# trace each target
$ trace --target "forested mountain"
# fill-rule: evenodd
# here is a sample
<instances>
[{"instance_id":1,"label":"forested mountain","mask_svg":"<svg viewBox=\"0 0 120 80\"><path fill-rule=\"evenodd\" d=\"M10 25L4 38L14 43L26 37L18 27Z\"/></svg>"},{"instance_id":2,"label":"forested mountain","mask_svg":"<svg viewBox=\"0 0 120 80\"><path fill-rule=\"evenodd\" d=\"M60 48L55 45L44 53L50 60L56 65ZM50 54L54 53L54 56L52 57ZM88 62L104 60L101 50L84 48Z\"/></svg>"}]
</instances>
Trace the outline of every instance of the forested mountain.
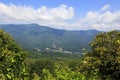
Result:
<instances>
[{"instance_id":1,"label":"forested mountain","mask_svg":"<svg viewBox=\"0 0 120 80\"><path fill-rule=\"evenodd\" d=\"M36 48L41 50L42 51L47 50L45 49L60 50L75 52L81 52L83 47L84 48L90 49L89 47L89 43L95 36L95 35L99 33L99 31L95 30L79 30L69 31L65 30L55 29L49 27L43 26L41 26L37 24L16 24L18 25L12 24L1 24L0 27L0 29L2 29L11 34L19 45L20 45L25 49L32 50Z\"/></svg>"}]
</instances>

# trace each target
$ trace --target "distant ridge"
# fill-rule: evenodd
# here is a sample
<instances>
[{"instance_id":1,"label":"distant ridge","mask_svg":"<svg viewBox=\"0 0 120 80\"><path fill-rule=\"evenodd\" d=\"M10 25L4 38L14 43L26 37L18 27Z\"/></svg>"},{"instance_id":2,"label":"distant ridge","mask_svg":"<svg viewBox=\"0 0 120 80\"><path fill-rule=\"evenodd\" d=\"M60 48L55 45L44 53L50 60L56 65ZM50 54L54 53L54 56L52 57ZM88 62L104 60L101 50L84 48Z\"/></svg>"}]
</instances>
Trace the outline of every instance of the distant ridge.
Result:
<instances>
[{"instance_id":1,"label":"distant ridge","mask_svg":"<svg viewBox=\"0 0 120 80\"><path fill-rule=\"evenodd\" d=\"M93 30L76 30L70 31L58 29L54 29L46 26L42 26L34 23L35 24L0 24L0 29L2 29L9 33L13 36L16 41L17 42L25 49L32 50L36 48L41 49L39 50L44 51L48 48L52 50L58 50L60 49L65 51L78 52L82 52L82 48L85 48L90 49L89 47L89 43L95 36L95 35L99 33L101 31Z\"/></svg>"}]
</instances>

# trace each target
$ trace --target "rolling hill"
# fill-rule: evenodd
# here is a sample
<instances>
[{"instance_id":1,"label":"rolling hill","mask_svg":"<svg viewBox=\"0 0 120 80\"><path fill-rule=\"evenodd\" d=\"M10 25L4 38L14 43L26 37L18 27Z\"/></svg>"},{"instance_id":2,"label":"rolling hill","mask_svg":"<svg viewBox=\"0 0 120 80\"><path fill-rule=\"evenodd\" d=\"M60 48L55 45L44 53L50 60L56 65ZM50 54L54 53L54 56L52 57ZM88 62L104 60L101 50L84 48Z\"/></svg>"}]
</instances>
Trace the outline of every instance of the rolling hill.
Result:
<instances>
[{"instance_id":1,"label":"rolling hill","mask_svg":"<svg viewBox=\"0 0 120 80\"><path fill-rule=\"evenodd\" d=\"M57 50L61 50L73 52L82 52L82 48L85 48L90 49L89 47L89 43L95 36L95 35L99 33L99 31L95 30L76 30L70 31L66 30L54 29L49 27L43 26L41 26L37 24L0 24L0 29L2 29L9 33L9 34L13 36L13 37L19 45L20 45L25 49L29 50L33 50L37 48L38 49L42 51L45 51L47 49Z\"/></svg>"}]
</instances>

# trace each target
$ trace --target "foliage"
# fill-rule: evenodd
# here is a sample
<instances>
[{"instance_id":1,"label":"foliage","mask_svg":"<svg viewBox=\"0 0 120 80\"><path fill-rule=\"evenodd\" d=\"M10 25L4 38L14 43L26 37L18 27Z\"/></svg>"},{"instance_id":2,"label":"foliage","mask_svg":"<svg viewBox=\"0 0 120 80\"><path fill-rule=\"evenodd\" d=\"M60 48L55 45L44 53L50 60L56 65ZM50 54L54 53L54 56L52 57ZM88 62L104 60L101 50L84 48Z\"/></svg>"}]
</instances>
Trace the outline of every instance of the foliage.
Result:
<instances>
[{"instance_id":1,"label":"foliage","mask_svg":"<svg viewBox=\"0 0 120 80\"><path fill-rule=\"evenodd\" d=\"M59 65L57 66L56 67L55 72L55 76L56 80L85 80L85 78L84 74L82 74L79 72L71 71L69 67L68 69L67 65L66 67L61 67L63 66Z\"/></svg>"},{"instance_id":2,"label":"foliage","mask_svg":"<svg viewBox=\"0 0 120 80\"><path fill-rule=\"evenodd\" d=\"M0 30L0 76L2 76L7 80L13 80L15 78L24 78L24 77L26 74L25 64L24 61L25 57L25 53L15 42L12 37L9 36L7 32L6 34L3 30Z\"/></svg>"},{"instance_id":3,"label":"foliage","mask_svg":"<svg viewBox=\"0 0 120 80\"><path fill-rule=\"evenodd\" d=\"M75 61L78 61L81 59L77 60L74 61L74 60L67 60L66 58L66 62L64 59L64 61L60 59L61 60L56 60L54 64L55 65L54 68L54 73L51 72L49 68L42 68L42 71L41 71L39 76L38 72L40 71L35 71L35 69L33 73L32 72L32 77L29 78L29 80L100 80L96 77L92 77L88 78L86 74L82 72L79 72L76 67L78 67L78 65L78 64L77 63L79 62L75 62ZM73 64L74 66L73 68L73 65L70 69L68 66L71 62L71 65L73 61L74 62L76 63L75 64L77 64L77 65L75 65ZM37 67L37 66L33 64L34 65L34 69L35 68L38 70L41 68L39 67ZM36 62L38 62L37 60L35 63L38 64ZM52 61L54 60L50 60L48 61ZM45 65L48 66L48 64ZM41 66L40 64L39 66ZM75 70L72 70L73 69Z\"/></svg>"},{"instance_id":4,"label":"foliage","mask_svg":"<svg viewBox=\"0 0 120 80\"><path fill-rule=\"evenodd\" d=\"M3 30L0 30L0 80L116 80L120 79L120 36L120 32L118 31L114 31L102 33L98 34L93 40L90 44L91 48L91 52L87 52L87 54L81 59L82 58L78 58L70 57L70 56L66 54L65 57L63 57L64 55L60 53L59 54L55 53L53 53L55 56L52 56L49 52L47 53L41 53L44 54L36 59L35 58L29 59L31 58L26 58L26 61L25 59L26 54L15 42L12 37L9 36L7 32L6 34ZM48 56L50 57L46 57L50 59L47 59L43 58L44 55ZM86 52L86 49L83 49L84 52ZM60 57L55 58L53 57L58 56ZM25 66L25 61L27 63ZM40 59L38 59L38 58L42 58ZM67 57L69 58L64 58ZM29 74L26 73L28 72Z\"/></svg>"},{"instance_id":5,"label":"foliage","mask_svg":"<svg viewBox=\"0 0 120 80\"><path fill-rule=\"evenodd\" d=\"M34 73L33 78L33 80L36 80L34 79L39 80L86 80L85 75L78 72L72 71L66 66L67 67L64 67L60 65L56 65L55 69L54 67L55 71L54 69L54 74L53 74L47 69L43 69L41 73L42 76L38 76L37 73Z\"/></svg>"},{"instance_id":6,"label":"foliage","mask_svg":"<svg viewBox=\"0 0 120 80\"><path fill-rule=\"evenodd\" d=\"M80 64L80 60L79 63L76 59L75 61L71 60L73 61L69 61L68 68L69 66L70 70L74 71L78 71L78 67Z\"/></svg>"},{"instance_id":7,"label":"foliage","mask_svg":"<svg viewBox=\"0 0 120 80\"><path fill-rule=\"evenodd\" d=\"M119 77L120 73L120 32L118 31L109 31L111 32L102 33L98 34L95 38L91 43L91 45L90 43L92 51L86 54L86 55L83 59L82 65L81 67L81 71L85 71L89 74L93 74L93 76L97 75L98 76L102 79L100 80L105 80L107 79L112 80L116 80L120 79L120 75Z\"/></svg>"},{"instance_id":8,"label":"foliage","mask_svg":"<svg viewBox=\"0 0 120 80\"><path fill-rule=\"evenodd\" d=\"M54 74L54 63L52 61L46 60L39 60L37 61L31 65L30 77L33 78L33 74L36 73L38 76L43 77L42 71L44 70L42 69L46 69L50 71L50 73Z\"/></svg>"}]
</instances>

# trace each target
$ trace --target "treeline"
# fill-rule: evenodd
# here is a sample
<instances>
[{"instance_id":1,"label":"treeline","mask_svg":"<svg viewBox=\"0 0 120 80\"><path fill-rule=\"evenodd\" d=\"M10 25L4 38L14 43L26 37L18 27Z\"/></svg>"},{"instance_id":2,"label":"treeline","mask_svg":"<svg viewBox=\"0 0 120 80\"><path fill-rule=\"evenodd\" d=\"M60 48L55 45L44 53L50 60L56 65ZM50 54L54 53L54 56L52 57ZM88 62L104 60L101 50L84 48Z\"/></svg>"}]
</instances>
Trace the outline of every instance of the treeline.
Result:
<instances>
[{"instance_id":1,"label":"treeline","mask_svg":"<svg viewBox=\"0 0 120 80\"><path fill-rule=\"evenodd\" d=\"M26 58L26 56L28 53L21 49L15 42L12 37L8 36L10 35L6 33L2 30L0 30L0 79L3 80L119 80L120 78L120 36L120 32L118 31L113 31L101 33L97 35L96 36L90 44L91 48L91 51L87 52L86 53L82 58L72 59L68 58L62 59L47 59L43 58L37 59Z\"/></svg>"},{"instance_id":2,"label":"treeline","mask_svg":"<svg viewBox=\"0 0 120 80\"><path fill-rule=\"evenodd\" d=\"M28 72L29 74L29 79L32 80L85 80L92 79L90 80L94 79L89 77L91 76L86 77L86 74L84 72L80 72L80 64L81 66L80 61L80 59L73 60L73 59L68 60L68 59L61 60L61 59L52 60L50 59L39 59L41 60L37 60L31 63L32 64L27 64L30 65L26 67L28 67L28 70L26 70L30 72ZM33 60L28 59L27 63L28 62L29 63Z\"/></svg>"}]
</instances>

